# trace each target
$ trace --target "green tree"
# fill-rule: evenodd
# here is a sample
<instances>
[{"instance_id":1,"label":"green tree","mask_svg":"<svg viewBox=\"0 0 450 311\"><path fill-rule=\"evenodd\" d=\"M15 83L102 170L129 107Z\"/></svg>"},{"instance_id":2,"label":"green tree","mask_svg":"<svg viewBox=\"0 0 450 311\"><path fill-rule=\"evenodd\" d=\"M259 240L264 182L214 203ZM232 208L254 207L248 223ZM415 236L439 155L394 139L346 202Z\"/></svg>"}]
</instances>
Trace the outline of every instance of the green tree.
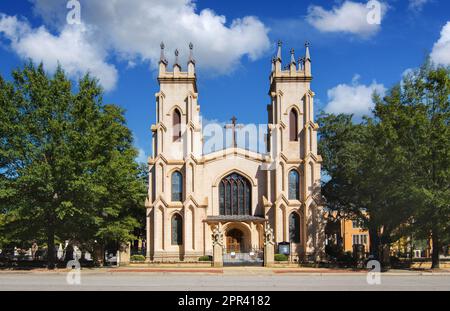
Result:
<instances>
[{"instance_id":1,"label":"green tree","mask_svg":"<svg viewBox=\"0 0 450 311\"><path fill-rule=\"evenodd\" d=\"M390 89L384 99L374 93L375 108L373 118L366 118L359 124L353 124L351 115L323 115L318 119L321 127L319 149L324 158L324 169L330 178L323 184L323 191L328 207L348 218L361 219L369 230L371 241L371 253L380 259L380 250L386 249L394 241L406 233L412 233L427 238L431 235L433 239L433 268L439 268L439 251L443 243L447 243L449 239L450 205L450 135L449 122L450 72L448 68L434 66L427 61L421 68Z\"/></svg>"},{"instance_id":2,"label":"green tree","mask_svg":"<svg viewBox=\"0 0 450 311\"><path fill-rule=\"evenodd\" d=\"M322 114L318 121L321 128L319 149L324 159L323 166L325 171L329 178L323 185L323 193L328 208L335 212L338 218L352 219L361 221L364 227L370 231L370 252L378 259L384 260L387 256L382 256L382 250L387 255L386 251L392 242L392 234L401 223L407 219L408 214L405 208L404 200L401 183L402 174L397 175L393 172L398 169L392 159L398 156L388 138L381 134L380 126L371 119L365 119L361 124L353 124L351 115L334 115ZM394 215L393 210L397 211Z\"/></svg>"},{"instance_id":3,"label":"green tree","mask_svg":"<svg viewBox=\"0 0 450 311\"><path fill-rule=\"evenodd\" d=\"M432 268L439 268L439 252L443 243L448 243L450 235L450 115L450 71L449 67L435 66L428 60L422 67L405 77L401 85L395 87L390 94L394 94L383 99L377 98L376 103L375 114L386 128L395 133L397 148L401 149L406 158L401 164L411 173L408 182L408 194L411 198L410 203L413 209L411 224L408 229L415 233L417 237L427 238L432 237L433 246L432 263Z\"/></svg>"},{"instance_id":4,"label":"green tree","mask_svg":"<svg viewBox=\"0 0 450 311\"><path fill-rule=\"evenodd\" d=\"M36 240L47 241L49 267L53 268L55 261L55 241L74 239L91 245L96 241L101 244L109 240L126 241L130 239L134 228L141 225L135 216L138 209L144 213L142 206L145 195L145 185L140 177L140 171L135 159L137 152L132 145L132 133L126 126L123 110L116 106L103 104L102 91L96 80L86 74L74 87L60 67L52 77L45 72L42 64L37 67L30 62L22 69L13 71L11 83L0 77L0 103L2 110L0 118L0 204L4 223L0 229L2 234L17 242Z\"/></svg>"}]
</instances>

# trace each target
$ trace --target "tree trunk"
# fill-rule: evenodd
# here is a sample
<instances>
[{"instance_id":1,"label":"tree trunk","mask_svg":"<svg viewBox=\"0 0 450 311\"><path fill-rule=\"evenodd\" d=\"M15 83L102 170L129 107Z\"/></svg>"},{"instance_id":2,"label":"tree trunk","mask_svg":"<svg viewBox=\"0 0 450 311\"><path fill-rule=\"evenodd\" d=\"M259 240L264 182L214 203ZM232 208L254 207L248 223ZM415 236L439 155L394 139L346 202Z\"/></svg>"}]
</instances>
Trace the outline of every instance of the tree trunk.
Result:
<instances>
[{"instance_id":1,"label":"tree trunk","mask_svg":"<svg viewBox=\"0 0 450 311\"><path fill-rule=\"evenodd\" d=\"M103 244L100 244L96 242L93 248L95 265L98 266L103 266L104 264L104 251Z\"/></svg>"},{"instance_id":2,"label":"tree trunk","mask_svg":"<svg viewBox=\"0 0 450 311\"><path fill-rule=\"evenodd\" d=\"M380 257L379 246L380 248L380 243L377 230L374 228L369 228L370 249L370 254L374 257L372 258L379 261Z\"/></svg>"},{"instance_id":3,"label":"tree trunk","mask_svg":"<svg viewBox=\"0 0 450 311\"><path fill-rule=\"evenodd\" d=\"M434 269L439 269L440 267L439 252L440 254L440 244L439 237L436 231L434 229L432 232L432 264L431 268Z\"/></svg>"},{"instance_id":4,"label":"tree trunk","mask_svg":"<svg viewBox=\"0 0 450 311\"><path fill-rule=\"evenodd\" d=\"M385 243L387 244L382 244L380 245L381 251L381 257L379 261L380 261L382 267L386 269L389 269L391 264L390 259L390 243Z\"/></svg>"},{"instance_id":5,"label":"tree trunk","mask_svg":"<svg viewBox=\"0 0 450 311\"><path fill-rule=\"evenodd\" d=\"M55 267L55 240L55 233L54 226L50 223L47 232L47 242L48 248L47 253L48 269L53 270Z\"/></svg>"}]
</instances>

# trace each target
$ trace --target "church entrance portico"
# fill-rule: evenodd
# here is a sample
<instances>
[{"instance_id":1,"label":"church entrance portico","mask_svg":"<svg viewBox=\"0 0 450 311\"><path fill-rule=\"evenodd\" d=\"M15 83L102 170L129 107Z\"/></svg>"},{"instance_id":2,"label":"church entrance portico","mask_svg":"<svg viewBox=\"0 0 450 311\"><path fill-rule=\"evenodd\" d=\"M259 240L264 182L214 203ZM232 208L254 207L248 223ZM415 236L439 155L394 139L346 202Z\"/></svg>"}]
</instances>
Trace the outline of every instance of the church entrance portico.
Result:
<instances>
[{"instance_id":1,"label":"church entrance portico","mask_svg":"<svg viewBox=\"0 0 450 311\"><path fill-rule=\"evenodd\" d=\"M241 224L231 223L225 233L225 237L223 253L223 266L262 266L264 262L264 253L262 248L257 244L252 244L251 230L242 230L239 228ZM259 235L259 231L254 233Z\"/></svg>"},{"instance_id":2,"label":"church entrance portico","mask_svg":"<svg viewBox=\"0 0 450 311\"><path fill-rule=\"evenodd\" d=\"M224 266L262 266L264 263L264 248L262 242L265 219L261 217L251 216L240 217L236 216L208 216L209 225L213 228L219 228L223 235L222 257Z\"/></svg>"}]
</instances>

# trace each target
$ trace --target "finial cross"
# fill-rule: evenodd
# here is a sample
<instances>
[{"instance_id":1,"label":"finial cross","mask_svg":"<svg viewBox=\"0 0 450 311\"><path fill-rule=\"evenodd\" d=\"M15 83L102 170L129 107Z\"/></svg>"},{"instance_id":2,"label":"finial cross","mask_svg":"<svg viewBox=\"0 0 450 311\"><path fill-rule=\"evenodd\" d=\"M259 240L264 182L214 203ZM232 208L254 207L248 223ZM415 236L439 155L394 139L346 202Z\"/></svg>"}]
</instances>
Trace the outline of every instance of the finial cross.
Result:
<instances>
[{"instance_id":1,"label":"finial cross","mask_svg":"<svg viewBox=\"0 0 450 311\"><path fill-rule=\"evenodd\" d=\"M244 126L241 124L237 124L237 119L234 115L231 119L232 123L225 126L225 129L232 129L233 133L232 138L233 139L232 144L233 148L236 148L237 146L237 134L236 136L237 129L242 129Z\"/></svg>"}]
</instances>

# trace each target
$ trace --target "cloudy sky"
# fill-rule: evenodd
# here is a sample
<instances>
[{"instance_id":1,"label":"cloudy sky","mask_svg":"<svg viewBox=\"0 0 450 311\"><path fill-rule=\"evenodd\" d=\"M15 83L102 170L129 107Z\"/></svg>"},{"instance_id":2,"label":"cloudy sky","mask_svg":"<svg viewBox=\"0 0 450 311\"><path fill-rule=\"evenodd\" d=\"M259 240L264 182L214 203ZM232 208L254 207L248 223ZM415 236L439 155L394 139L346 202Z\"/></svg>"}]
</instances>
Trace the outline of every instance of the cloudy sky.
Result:
<instances>
[{"instance_id":1,"label":"cloudy sky","mask_svg":"<svg viewBox=\"0 0 450 311\"><path fill-rule=\"evenodd\" d=\"M81 24L67 24L67 5L77 1L59 0L1 0L0 5L0 74L9 80L11 71L30 58L37 62L43 61L48 71L52 72L60 62L70 77L75 79L88 70L95 75L106 91L105 101L123 106L127 111L128 124L135 134L136 145L141 151L141 158L150 153L151 143L149 127L155 118L154 95L158 88L155 70L159 56L159 42L164 41L167 47L169 63L173 62L173 50L179 49L183 63L187 58L189 42L193 42L198 69L199 100L203 118L225 122L235 113L241 123L265 123L267 119L265 108L268 103L268 77L277 39L284 41L283 58L287 63L290 48L295 48L297 58L304 53L304 41L310 41L314 79L312 87L316 94L316 111L355 113L356 119L370 112L372 105L371 95L375 90L381 94L400 80L405 71L418 67L428 54L438 64L450 65L450 2L445 0L332 1L328 0L302 1L286 0L266 1L208 0L80 0Z\"/></svg>"}]
</instances>

